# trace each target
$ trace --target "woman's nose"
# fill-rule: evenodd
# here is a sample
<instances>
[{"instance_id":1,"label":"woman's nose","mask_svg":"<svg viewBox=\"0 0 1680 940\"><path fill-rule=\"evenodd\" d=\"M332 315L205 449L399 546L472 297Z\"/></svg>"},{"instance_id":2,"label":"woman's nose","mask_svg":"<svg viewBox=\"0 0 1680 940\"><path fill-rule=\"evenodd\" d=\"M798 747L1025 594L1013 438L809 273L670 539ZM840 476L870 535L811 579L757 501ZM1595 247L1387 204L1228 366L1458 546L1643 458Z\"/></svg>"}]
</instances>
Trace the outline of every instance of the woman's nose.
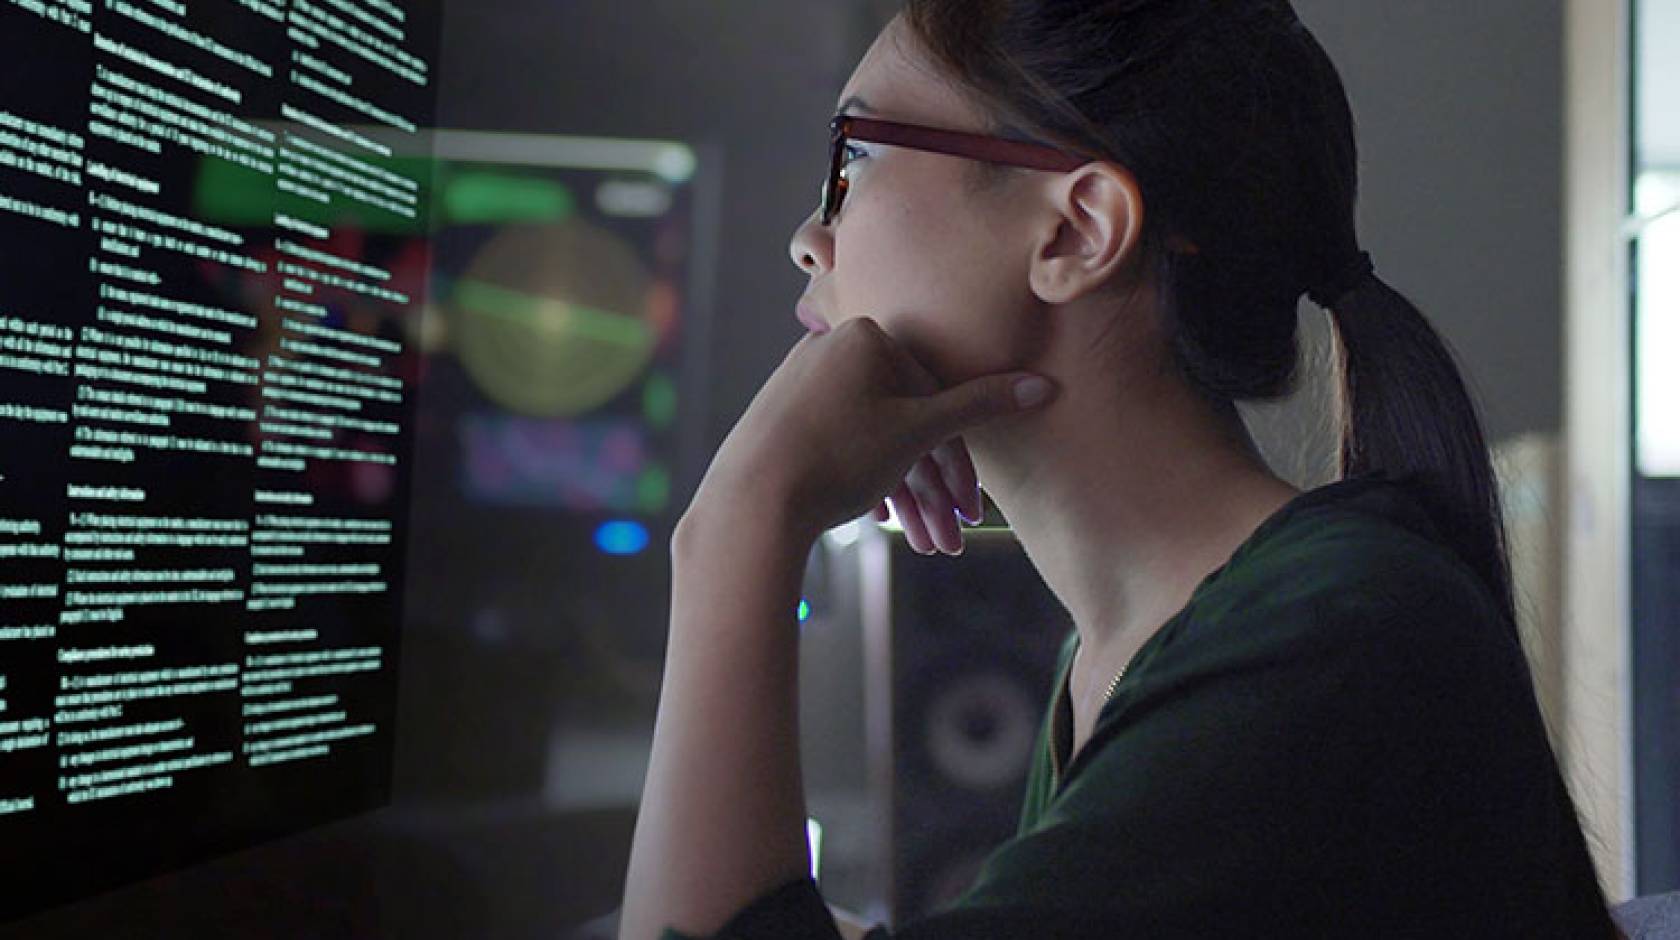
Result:
<instances>
[{"instance_id":1,"label":"woman's nose","mask_svg":"<svg viewBox=\"0 0 1680 940\"><path fill-rule=\"evenodd\" d=\"M828 228L820 224L817 211L813 211L794 232L789 245L790 255L796 266L809 275L822 273L832 267L832 237Z\"/></svg>"}]
</instances>

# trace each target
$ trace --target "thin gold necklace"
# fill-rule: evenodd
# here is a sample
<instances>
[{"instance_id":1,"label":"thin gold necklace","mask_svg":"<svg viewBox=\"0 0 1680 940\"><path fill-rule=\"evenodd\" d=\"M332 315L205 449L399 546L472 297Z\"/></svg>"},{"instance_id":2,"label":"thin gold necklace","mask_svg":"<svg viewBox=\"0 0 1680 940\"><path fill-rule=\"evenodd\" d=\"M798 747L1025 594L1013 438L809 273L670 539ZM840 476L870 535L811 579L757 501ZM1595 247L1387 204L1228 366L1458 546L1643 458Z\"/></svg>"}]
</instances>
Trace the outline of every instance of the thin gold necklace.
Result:
<instances>
[{"instance_id":1,"label":"thin gold necklace","mask_svg":"<svg viewBox=\"0 0 1680 940\"><path fill-rule=\"evenodd\" d=\"M1108 685L1102 703L1099 707L1099 712L1106 706L1112 697L1118 684L1129 668L1132 663L1129 662L1119 670ZM1052 750L1053 772L1059 776L1062 772L1060 765L1059 753L1059 745L1053 739ZM1058 737L1054 728L1051 735Z\"/></svg>"},{"instance_id":2,"label":"thin gold necklace","mask_svg":"<svg viewBox=\"0 0 1680 940\"><path fill-rule=\"evenodd\" d=\"M1131 663L1129 660L1114 676L1107 685L1101 704L1099 706L1099 712L1105 707L1111 699L1119 683L1128 670ZM1081 651L1083 646L1081 643Z\"/></svg>"},{"instance_id":3,"label":"thin gold necklace","mask_svg":"<svg viewBox=\"0 0 1680 940\"><path fill-rule=\"evenodd\" d=\"M1103 705L1099 707L1105 707L1113 695L1117 686L1129 667L1130 662L1119 670L1108 685L1103 700Z\"/></svg>"}]
</instances>

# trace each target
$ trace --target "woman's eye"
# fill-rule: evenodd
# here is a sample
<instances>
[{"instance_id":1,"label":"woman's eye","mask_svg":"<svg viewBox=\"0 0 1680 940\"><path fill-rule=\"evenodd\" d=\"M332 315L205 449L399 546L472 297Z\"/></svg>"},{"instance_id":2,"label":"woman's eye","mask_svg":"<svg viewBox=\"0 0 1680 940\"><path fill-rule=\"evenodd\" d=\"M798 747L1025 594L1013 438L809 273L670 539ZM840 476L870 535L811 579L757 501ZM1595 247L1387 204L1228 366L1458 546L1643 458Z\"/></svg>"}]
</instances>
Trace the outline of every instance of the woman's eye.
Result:
<instances>
[{"instance_id":1,"label":"woman's eye","mask_svg":"<svg viewBox=\"0 0 1680 940\"><path fill-rule=\"evenodd\" d=\"M842 168L848 165L854 160L868 157L867 152L853 144L847 144L843 152Z\"/></svg>"}]
</instances>

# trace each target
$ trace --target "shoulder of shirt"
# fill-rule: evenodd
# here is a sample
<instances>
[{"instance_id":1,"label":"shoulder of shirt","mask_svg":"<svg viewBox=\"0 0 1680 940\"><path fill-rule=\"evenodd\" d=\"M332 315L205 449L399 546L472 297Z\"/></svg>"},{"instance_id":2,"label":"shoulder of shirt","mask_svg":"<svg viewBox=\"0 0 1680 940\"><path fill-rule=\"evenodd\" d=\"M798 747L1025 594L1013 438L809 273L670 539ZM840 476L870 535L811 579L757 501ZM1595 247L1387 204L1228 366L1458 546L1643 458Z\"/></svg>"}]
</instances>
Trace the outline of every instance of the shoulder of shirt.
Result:
<instances>
[{"instance_id":1,"label":"shoulder of shirt","mask_svg":"<svg viewBox=\"0 0 1680 940\"><path fill-rule=\"evenodd\" d=\"M1327 622L1384 623L1399 619L1496 619L1505 616L1491 591L1440 535L1408 488L1389 480L1355 481L1334 493L1312 493L1282 519L1271 520L1198 590L1185 612L1190 624L1209 624L1237 620L1310 624Z\"/></svg>"}]
</instances>

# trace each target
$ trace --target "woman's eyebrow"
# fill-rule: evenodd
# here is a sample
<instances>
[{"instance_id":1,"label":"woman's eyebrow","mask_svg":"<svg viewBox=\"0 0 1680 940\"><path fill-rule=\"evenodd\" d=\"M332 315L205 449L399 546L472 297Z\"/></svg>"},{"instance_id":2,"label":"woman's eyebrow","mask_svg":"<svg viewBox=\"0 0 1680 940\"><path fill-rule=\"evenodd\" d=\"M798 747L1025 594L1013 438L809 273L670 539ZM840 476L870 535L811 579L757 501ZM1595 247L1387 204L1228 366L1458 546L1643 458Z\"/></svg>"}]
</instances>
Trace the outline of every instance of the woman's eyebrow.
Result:
<instances>
[{"instance_id":1,"label":"woman's eyebrow","mask_svg":"<svg viewBox=\"0 0 1680 940\"><path fill-rule=\"evenodd\" d=\"M863 99L856 95L852 95L845 100L837 109L837 113L844 114L854 108L861 111L873 113L875 109Z\"/></svg>"}]
</instances>

